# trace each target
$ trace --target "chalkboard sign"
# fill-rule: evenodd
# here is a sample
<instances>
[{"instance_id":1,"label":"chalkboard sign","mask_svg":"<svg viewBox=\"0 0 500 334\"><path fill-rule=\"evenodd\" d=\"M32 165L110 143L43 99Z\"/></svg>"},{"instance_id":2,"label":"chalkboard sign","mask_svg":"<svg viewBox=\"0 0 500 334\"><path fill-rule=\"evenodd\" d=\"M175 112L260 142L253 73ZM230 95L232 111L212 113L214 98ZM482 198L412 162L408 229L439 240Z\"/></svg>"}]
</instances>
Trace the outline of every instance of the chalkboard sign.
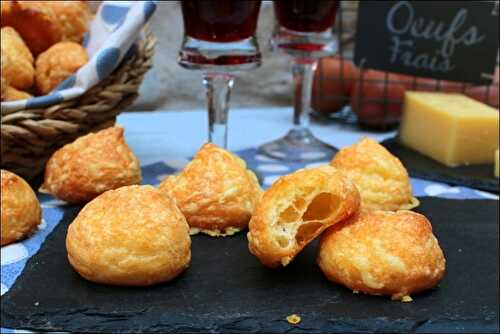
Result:
<instances>
[{"instance_id":1,"label":"chalkboard sign","mask_svg":"<svg viewBox=\"0 0 500 334\"><path fill-rule=\"evenodd\" d=\"M361 67L446 80L469 82L477 84L489 84L492 80L498 56L498 3L489 1L360 1L357 26L354 60L357 66Z\"/></svg>"}]
</instances>

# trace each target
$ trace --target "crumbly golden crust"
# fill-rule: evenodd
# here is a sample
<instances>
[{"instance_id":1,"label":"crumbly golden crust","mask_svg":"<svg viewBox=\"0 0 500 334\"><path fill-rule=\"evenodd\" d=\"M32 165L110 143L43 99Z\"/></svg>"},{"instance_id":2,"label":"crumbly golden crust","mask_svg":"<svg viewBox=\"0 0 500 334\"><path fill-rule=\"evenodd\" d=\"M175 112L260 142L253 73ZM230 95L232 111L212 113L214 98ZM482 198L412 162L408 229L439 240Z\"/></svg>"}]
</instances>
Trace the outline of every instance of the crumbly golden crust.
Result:
<instances>
[{"instance_id":1,"label":"crumbly golden crust","mask_svg":"<svg viewBox=\"0 0 500 334\"><path fill-rule=\"evenodd\" d=\"M249 225L248 239L250 252L259 258L264 265L270 267L285 266L311 241L329 227L349 217L358 210L360 201L359 194L354 184L340 172L331 166L324 166L319 168L299 170L279 179L265 192L254 213Z\"/></svg>"},{"instance_id":2,"label":"crumbly golden crust","mask_svg":"<svg viewBox=\"0 0 500 334\"><path fill-rule=\"evenodd\" d=\"M0 76L0 99L1 101L5 101L7 96L8 84L7 80L2 76ZM3 64L3 60L2 58L2 62Z\"/></svg>"},{"instance_id":3,"label":"crumbly golden crust","mask_svg":"<svg viewBox=\"0 0 500 334\"><path fill-rule=\"evenodd\" d=\"M21 37L12 27L3 27L0 34L1 64L1 74L7 82L9 86L22 90L27 89L33 85L35 72L34 67L34 61L33 56Z\"/></svg>"},{"instance_id":4,"label":"crumbly golden crust","mask_svg":"<svg viewBox=\"0 0 500 334\"><path fill-rule=\"evenodd\" d=\"M21 100L32 98L32 95L26 92L18 90L12 87L8 86L6 86L2 96L2 100L6 101L10 101Z\"/></svg>"},{"instance_id":5,"label":"crumbly golden crust","mask_svg":"<svg viewBox=\"0 0 500 334\"><path fill-rule=\"evenodd\" d=\"M46 6L42 1L16 1L2 0L1 13L1 26L9 26L15 29L22 37L31 51L35 56L46 50L52 45L62 40L62 28L55 14L50 7Z\"/></svg>"},{"instance_id":6,"label":"crumbly golden crust","mask_svg":"<svg viewBox=\"0 0 500 334\"><path fill-rule=\"evenodd\" d=\"M1 231L0 233L2 246L22 239L30 235L34 232L41 221L41 210L39 202L35 194L29 185L20 177L15 174L5 170L1 170Z\"/></svg>"},{"instance_id":7,"label":"crumbly golden crust","mask_svg":"<svg viewBox=\"0 0 500 334\"><path fill-rule=\"evenodd\" d=\"M161 182L159 189L174 198L194 232L201 232L213 236L222 236L234 234L238 231L246 228L256 205L261 196L262 192L255 174L246 168L246 164L243 160L213 144L205 144L197 153L191 162L177 175L169 176Z\"/></svg>"},{"instance_id":8,"label":"crumbly golden crust","mask_svg":"<svg viewBox=\"0 0 500 334\"><path fill-rule=\"evenodd\" d=\"M376 141L364 137L361 141L349 147L340 150L331 161L331 165L339 169L353 181L359 190L361 197L361 205L363 209L372 210L386 210L393 211L413 208L419 205L419 201L413 196L411 185L407 171L398 158L394 156Z\"/></svg>"},{"instance_id":9,"label":"crumbly golden crust","mask_svg":"<svg viewBox=\"0 0 500 334\"><path fill-rule=\"evenodd\" d=\"M82 66L88 62L88 56L86 50L79 44L72 42L59 42L38 56L36 63L35 75L37 87L40 93L47 94L55 88L67 78L77 71Z\"/></svg>"},{"instance_id":10,"label":"crumbly golden crust","mask_svg":"<svg viewBox=\"0 0 500 334\"><path fill-rule=\"evenodd\" d=\"M344 285L353 290L375 295L390 295L394 299L402 300L405 296L435 287L442 278L445 272L445 258L436 238L432 232L432 226L425 216L411 211L362 211L359 215L329 229L324 233L320 242L319 252L317 261L322 271L329 280Z\"/></svg>"},{"instance_id":11,"label":"crumbly golden crust","mask_svg":"<svg viewBox=\"0 0 500 334\"><path fill-rule=\"evenodd\" d=\"M73 0L69 1L42 1L43 5L48 7L53 11L58 22L62 30L62 40L80 43L88 29L92 16L90 8L86 1L80 1Z\"/></svg>"},{"instance_id":12,"label":"crumbly golden crust","mask_svg":"<svg viewBox=\"0 0 500 334\"><path fill-rule=\"evenodd\" d=\"M191 257L189 230L186 220L171 198L151 186L127 186L106 192L87 204L69 226L66 241L69 262L80 275L93 282L115 285L146 286L169 281L185 270L189 265Z\"/></svg>"},{"instance_id":13,"label":"crumbly golden crust","mask_svg":"<svg viewBox=\"0 0 500 334\"><path fill-rule=\"evenodd\" d=\"M138 184L141 180L141 173L139 161L130 149L124 139L124 132L123 128L116 126L83 136L71 143L64 146L55 152L49 160L46 166L44 181L41 191L49 193L65 201L75 203L87 202L105 191L127 185Z\"/></svg>"}]
</instances>

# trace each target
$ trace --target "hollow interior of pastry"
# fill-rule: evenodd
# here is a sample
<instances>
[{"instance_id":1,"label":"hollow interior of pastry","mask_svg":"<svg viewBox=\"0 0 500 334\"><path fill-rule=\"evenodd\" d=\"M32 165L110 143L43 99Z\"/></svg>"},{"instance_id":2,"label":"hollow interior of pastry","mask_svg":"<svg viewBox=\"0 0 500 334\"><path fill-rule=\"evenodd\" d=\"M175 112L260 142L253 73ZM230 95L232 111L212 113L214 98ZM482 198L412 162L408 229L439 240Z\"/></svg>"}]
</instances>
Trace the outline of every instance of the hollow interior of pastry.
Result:
<instances>
[{"instance_id":1,"label":"hollow interior of pastry","mask_svg":"<svg viewBox=\"0 0 500 334\"><path fill-rule=\"evenodd\" d=\"M296 245L301 245L308 242L324 224L330 221L332 217L339 211L341 201L339 197L329 192L318 192L311 194L311 192L305 191L295 196L285 209L280 212L277 221L273 224L276 240L281 248L286 248Z\"/></svg>"}]
</instances>

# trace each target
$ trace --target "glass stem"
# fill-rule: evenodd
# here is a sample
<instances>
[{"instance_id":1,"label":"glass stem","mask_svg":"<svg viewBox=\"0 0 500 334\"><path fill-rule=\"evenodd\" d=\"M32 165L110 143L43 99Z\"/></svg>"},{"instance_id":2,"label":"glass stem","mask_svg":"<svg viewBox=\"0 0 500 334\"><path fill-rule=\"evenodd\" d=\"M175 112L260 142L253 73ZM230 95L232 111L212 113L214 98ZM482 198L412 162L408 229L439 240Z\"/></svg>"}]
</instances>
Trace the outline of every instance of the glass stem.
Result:
<instances>
[{"instance_id":1,"label":"glass stem","mask_svg":"<svg viewBox=\"0 0 500 334\"><path fill-rule=\"evenodd\" d=\"M308 130L310 120L311 100L312 88L314 76L314 72L317 66L317 60L307 60L299 58L295 58L292 69L294 84L294 128L297 130Z\"/></svg>"},{"instance_id":2,"label":"glass stem","mask_svg":"<svg viewBox=\"0 0 500 334\"><path fill-rule=\"evenodd\" d=\"M234 83L234 76L222 73L205 73L203 77L203 83L207 90L208 115L209 125L208 133L209 135L208 141L226 149L227 147L227 128L228 112L230 93Z\"/></svg>"}]
</instances>

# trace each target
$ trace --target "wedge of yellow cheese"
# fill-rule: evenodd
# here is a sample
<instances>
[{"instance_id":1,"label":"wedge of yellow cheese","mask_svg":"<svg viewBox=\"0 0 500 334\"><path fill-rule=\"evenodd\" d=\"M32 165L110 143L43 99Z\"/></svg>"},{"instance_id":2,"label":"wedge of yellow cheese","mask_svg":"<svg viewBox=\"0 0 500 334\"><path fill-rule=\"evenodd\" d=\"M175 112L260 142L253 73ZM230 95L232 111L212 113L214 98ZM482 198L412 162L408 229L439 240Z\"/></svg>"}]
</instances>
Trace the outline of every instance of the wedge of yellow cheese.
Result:
<instances>
[{"instance_id":1,"label":"wedge of yellow cheese","mask_svg":"<svg viewBox=\"0 0 500 334\"><path fill-rule=\"evenodd\" d=\"M407 92L405 96L404 111L399 136L402 144L446 165L451 166L491 163L495 152L498 146L499 134L499 114L498 110L460 94L435 93L427 92Z\"/></svg>"},{"instance_id":2,"label":"wedge of yellow cheese","mask_svg":"<svg viewBox=\"0 0 500 334\"><path fill-rule=\"evenodd\" d=\"M494 173L495 177L499 178L499 149L497 149L495 153L495 168Z\"/></svg>"}]
</instances>

